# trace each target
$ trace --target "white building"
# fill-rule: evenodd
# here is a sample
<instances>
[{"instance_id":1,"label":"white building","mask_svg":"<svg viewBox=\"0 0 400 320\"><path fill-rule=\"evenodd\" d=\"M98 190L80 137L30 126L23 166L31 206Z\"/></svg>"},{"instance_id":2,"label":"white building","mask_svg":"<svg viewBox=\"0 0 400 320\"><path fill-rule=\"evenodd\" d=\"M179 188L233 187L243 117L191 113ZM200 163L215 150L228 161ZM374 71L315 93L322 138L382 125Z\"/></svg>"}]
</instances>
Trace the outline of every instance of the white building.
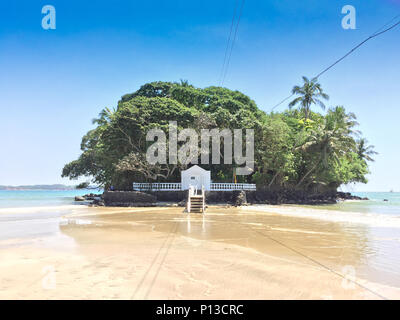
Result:
<instances>
[{"instance_id":1,"label":"white building","mask_svg":"<svg viewBox=\"0 0 400 320\"><path fill-rule=\"evenodd\" d=\"M188 169L181 172L181 190L185 190L189 189L190 186L194 186L195 188L200 190L204 185L204 189L207 191L211 190L211 172L206 170L202 168L197 165L194 165Z\"/></svg>"},{"instance_id":2,"label":"white building","mask_svg":"<svg viewBox=\"0 0 400 320\"><path fill-rule=\"evenodd\" d=\"M184 190L188 190L190 186L193 186L195 189L200 190L204 187L204 191L222 191L245 190L256 190L256 184L238 183L213 183L211 180L211 172L202 168L197 165L195 165L181 172L181 182L165 183L133 183L133 190L142 191L150 190L155 191L165 191Z\"/></svg>"}]
</instances>

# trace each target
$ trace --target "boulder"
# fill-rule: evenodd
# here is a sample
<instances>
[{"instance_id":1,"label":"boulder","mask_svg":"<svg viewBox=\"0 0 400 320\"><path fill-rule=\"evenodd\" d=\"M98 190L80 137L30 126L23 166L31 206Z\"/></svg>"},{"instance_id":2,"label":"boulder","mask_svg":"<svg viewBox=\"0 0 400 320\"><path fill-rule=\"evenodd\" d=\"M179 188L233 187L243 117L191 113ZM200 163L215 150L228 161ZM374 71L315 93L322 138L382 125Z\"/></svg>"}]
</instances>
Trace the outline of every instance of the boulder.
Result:
<instances>
[{"instance_id":1,"label":"boulder","mask_svg":"<svg viewBox=\"0 0 400 320\"><path fill-rule=\"evenodd\" d=\"M235 206L242 206L247 204L246 192L244 191L240 191L239 194L237 194L235 202Z\"/></svg>"}]
</instances>

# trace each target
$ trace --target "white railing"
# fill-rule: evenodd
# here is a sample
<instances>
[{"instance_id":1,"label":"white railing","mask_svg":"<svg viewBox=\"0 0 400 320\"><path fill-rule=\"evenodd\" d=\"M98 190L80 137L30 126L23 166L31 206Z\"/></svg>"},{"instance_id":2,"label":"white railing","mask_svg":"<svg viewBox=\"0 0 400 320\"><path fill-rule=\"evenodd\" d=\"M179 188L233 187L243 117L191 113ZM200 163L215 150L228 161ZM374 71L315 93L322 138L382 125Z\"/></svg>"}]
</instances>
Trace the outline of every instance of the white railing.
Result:
<instances>
[{"instance_id":1,"label":"white railing","mask_svg":"<svg viewBox=\"0 0 400 320\"><path fill-rule=\"evenodd\" d=\"M255 184L239 183L211 183L211 191L224 191L243 190L247 190L251 191L252 190L256 190L256 186Z\"/></svg>"},{"instance_id":2,"label":"white railing","mask_svg":"<svg viewBox=\"0 0 400 320\"><path fill-rule=\"evenodd\" d=\"M173 191L178 190L182 190L181 183L133 183L133 190L142 191L154 190Z\"/></svg>"},{"instance_id":3,"label":"white railing","mask_svg":"<svg viewBox=\"0 0 400 320\"><path fill-rule=\"evenodd\" d=\"M142 191L173 191L182 190L182 183L133 183L133 190ZM210 191L223 191L244 190L249 191L256 190L256 184L238 183L210 183Z\"/></svg>"},{"instance_id":4,"label":"white railing","mask_svg":"<svg viewBox=\"0 0 400 320\"><path fill-rule=\"evenodd\" d=\"M202 212L204 215L205 211L205 188L203 184L202 186Z\"/></svg>"},{"instance_id":5,"label":"white railing","mask_svg":"<svg viewBox=\"0 0 400 320\"><path fill-rule=\"evenodd\" d=\"M188 193L187 210L188 213L190 213L191 205L191 197L195 195L195 190L194 186L189 186Z\"/></svg>"}]
</instances>

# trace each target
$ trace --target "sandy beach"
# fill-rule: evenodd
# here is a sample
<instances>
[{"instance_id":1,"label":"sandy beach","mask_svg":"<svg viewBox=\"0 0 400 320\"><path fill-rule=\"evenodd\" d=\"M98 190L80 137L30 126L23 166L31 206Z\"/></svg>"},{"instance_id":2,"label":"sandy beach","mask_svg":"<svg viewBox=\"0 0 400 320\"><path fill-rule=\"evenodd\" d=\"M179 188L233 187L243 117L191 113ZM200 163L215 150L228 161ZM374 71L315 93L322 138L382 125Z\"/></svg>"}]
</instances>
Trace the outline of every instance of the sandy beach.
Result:
<instances>
[{"instance_id":1,"label":"sandy beach","mask_svg":"<svg viewBox=\"0 0 400 320\"><path fill-rule=\"evenodd\" d=\"M30 212L29 208L10 213L4 210L0 213L1 228L0 239L0 299L400 299L400 279L396 266L399 238L382 239L377 236L365 225L285 214L267 206L255 208L249 207L238 208L210 206L205 215L183 213L183 208L91 208L84 206L59 206ZM382 243L383 250L376 245Z\"/></svg>"}]
</instances>

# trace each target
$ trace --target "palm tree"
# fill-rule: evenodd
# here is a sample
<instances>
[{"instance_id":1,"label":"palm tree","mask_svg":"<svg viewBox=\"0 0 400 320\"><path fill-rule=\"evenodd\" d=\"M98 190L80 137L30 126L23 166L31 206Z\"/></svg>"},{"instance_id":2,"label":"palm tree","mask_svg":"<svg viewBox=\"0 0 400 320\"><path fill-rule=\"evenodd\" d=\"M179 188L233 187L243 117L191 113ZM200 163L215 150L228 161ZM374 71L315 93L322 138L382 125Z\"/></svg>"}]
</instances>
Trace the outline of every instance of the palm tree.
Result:
<instances>
[{"instance_id":1,"label":"palm tree","mask_svg":"<svg viewBox=\"0 0 400 320\"><path fill-rule=\"evenodd\" d=\"M374 148L374 146L372 145L368 145L368 140L364 138L362 138L357 141L357 153L360 159L363 159L367 161L375 161L371 156L379 154L377 152L373 150Z\"/></svg>"},{"instance_id":2,"label":"palm tree","mask_svg":"<svg viewBox=\"0 0 400 320\"><path fill-rule=\"evenodd\" d=\"M325 111L325 104L319 99L322 98L328 101L329 97L326 93L324 93L320 85L315 78L310 81L307 77L303 76L303 82L304 82L302 87L298 86L294 86L292 90L292 95L300 95L288 104L290 108L300 103L300 108L304 111L305 119L308 119L310 114L310 108L312 104L316 104L320 106Z\"/></svg>"},{"instance_id":3,"label":"palm tree","mask_svg":"<svg viewBox=\"0 0 400 320\"><path fill-rule=\"evenodd\" d=\"M343 107L337 107L329 110L323 125L318 127L313 130L308 141L300 147L306 152L319 154L319 155L312 166L300 180L297 185L298 188L312 172L313 173L320 165L325 168L329 166L329 159L338 164L340 158L354 150L356 146L355 141L352 136L356 132L352 128L357 125L354 114L350 113L346 113Z\"/></svg>"},{"instance_id":4,"label":"palm tree","mask_svg":"<svg viewBox=\"0 0 400 320\"><path fill-rule=\"evenodd\" d=\"M188 81L189 80L184 79L180 79L180 83L177 83L183 87L187 87L191 86Z\"/></svg>"},{"instance_id":5,"label":"palm tree","mask_svg":"<svg viewBox=\"0 0 400 320\"><path fill-rule=\"evenodd\" d=\"M332 128L336 127L336 130L342 130L342 133L351 136L360 136L360 131L353 128L359 125L355 114L351 112L347 113L343 106L337 106L329 109L326 118L326 125L328 128Z\"/></svg>"}]
</instances>

